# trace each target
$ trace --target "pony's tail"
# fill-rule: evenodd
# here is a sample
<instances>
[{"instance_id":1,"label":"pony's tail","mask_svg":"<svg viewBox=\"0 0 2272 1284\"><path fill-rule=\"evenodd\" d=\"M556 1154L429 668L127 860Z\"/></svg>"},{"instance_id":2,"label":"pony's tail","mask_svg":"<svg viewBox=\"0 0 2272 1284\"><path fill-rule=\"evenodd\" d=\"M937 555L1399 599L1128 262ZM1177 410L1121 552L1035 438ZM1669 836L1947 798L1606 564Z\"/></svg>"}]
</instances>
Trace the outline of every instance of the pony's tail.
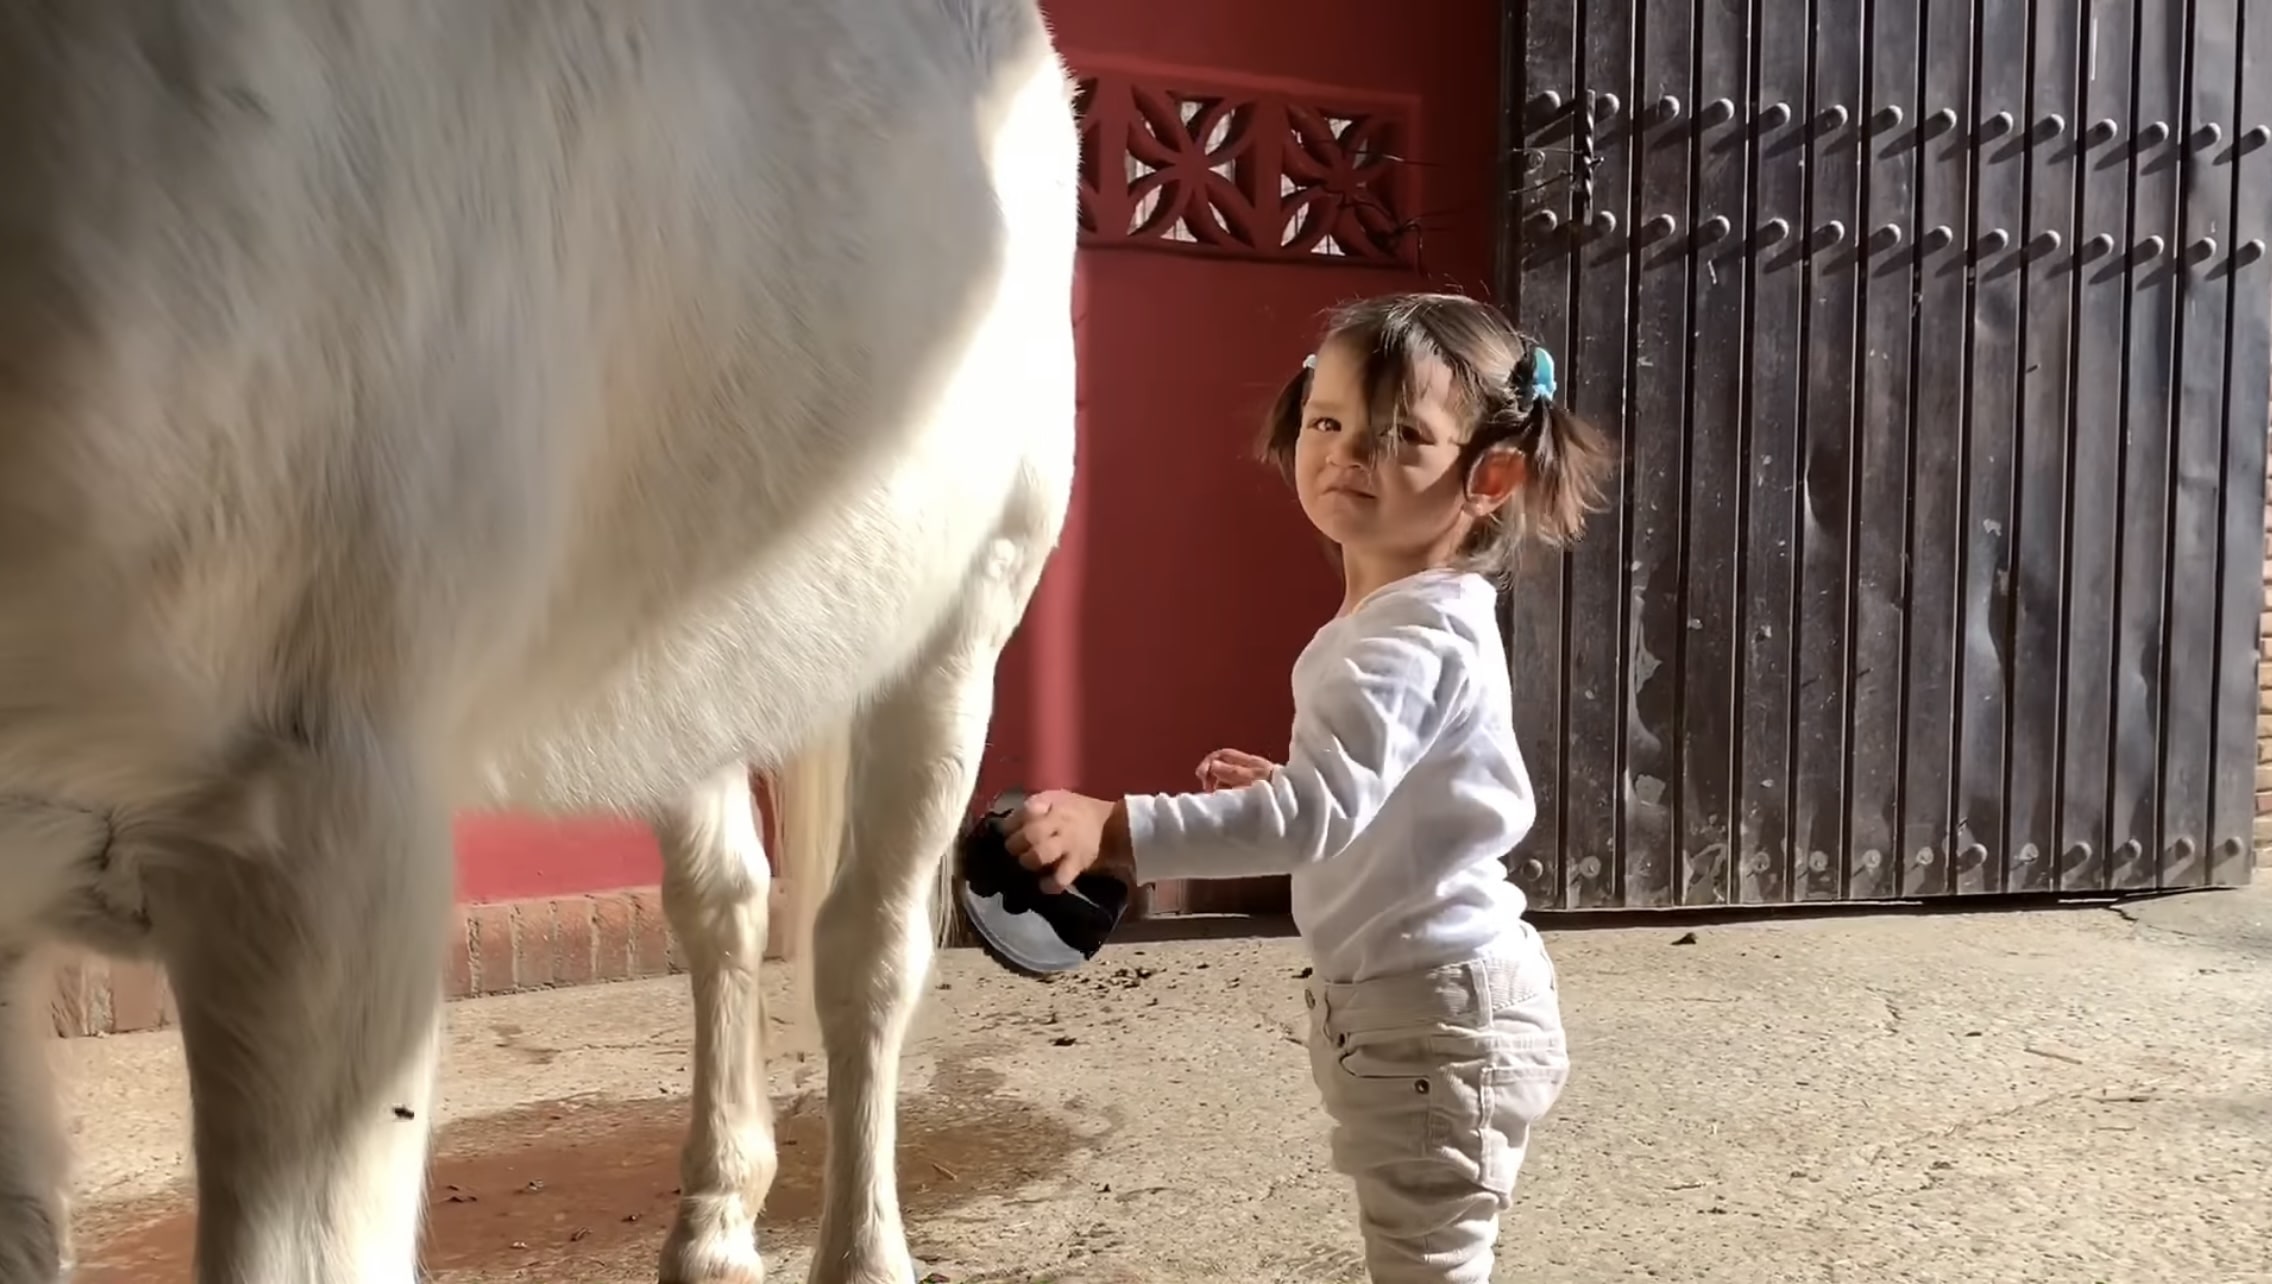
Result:
<instances>
[{"instance_id":1,"label":"pony's tail","mask_svg":"<svg viewBox=\"0 0 2272 1284\"><path fill-rule=\"evenodd\" d=\"M770 794L775 809L785 916L782 954L791 961L796 973L791 1024L816 1032L814 926L820 906L833 886L845 846L851 751L851 726L847 723L829 728L769 775Z\"/></svg>"}]
</instances>

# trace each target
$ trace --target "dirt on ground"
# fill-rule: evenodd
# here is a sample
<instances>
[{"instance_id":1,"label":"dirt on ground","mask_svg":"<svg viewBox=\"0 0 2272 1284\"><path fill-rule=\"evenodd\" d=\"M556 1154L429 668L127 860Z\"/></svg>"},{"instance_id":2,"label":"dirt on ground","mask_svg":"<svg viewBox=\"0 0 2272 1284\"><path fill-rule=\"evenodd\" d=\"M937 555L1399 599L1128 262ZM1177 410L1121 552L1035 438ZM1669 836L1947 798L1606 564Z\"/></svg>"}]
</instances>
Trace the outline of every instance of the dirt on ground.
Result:
<instances>
[{"instance_id":1,"label":"dirt on ground","mask_svg":"<svg viewBox=\"0 0 2272 1284\"><path fill-rule=\"evenodd\" d=\"M1502 1246L1499 1280L1862 1284L2258 1284L2272 1277L2272 893L2264 888L2102 908L1580 928L1551 923L1578 1070L1561 1107L1540 1131ZM1325 1167L1323 1135L1301 1046L1303 958L1291 939L1247 935L1272 925L1196 923L1201 939L1118 943L1085 971L1046 985L1004 975L972 951L946 955L905 1064L899 1173L913 1245L930 1279L948 1284L1179 1284L1183 1281L1363 1281L1345 1189ZM648 1284L674 1201L691 1037L684 982L663 980L456 1004L425 1256L435 1284ZM185 1098L174 1037L157 1034L59 1043L82 1150L79 1284L162 1284L189 1279ZM783 1158L761 1232L772 1280L799 1280L818 1207L823 1137L818 1059L787 1048L772 1066Z\"/></svg>"}]
</instances>

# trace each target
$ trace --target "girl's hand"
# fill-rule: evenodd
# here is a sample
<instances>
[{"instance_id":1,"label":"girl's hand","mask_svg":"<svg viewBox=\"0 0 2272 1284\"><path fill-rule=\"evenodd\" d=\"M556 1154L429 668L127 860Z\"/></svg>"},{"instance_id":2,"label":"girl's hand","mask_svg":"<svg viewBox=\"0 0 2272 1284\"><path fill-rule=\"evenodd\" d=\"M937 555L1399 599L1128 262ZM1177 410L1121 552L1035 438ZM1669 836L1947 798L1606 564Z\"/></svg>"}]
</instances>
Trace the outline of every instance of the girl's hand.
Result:
<instances>
[{"instance_id":1,"label":"girl's hand","mask_svg":"<svg viewBox=\"0 0 2272 1284\"><path fill-rule=\"evenodd\" d=\"M1226 748L1215 751L1202 760L1196 772L1203 790L1231 789L1243 787L1268 777L1275 768L1275 764L1259 756L1239 750Z\"/></svg>"},{"instance_id":2,"label":"girl's hand","mask_svg":"<svg viewBox=\"0 0 2272 1284\"><path fill-rule=\"evenodd\" d=\"M1133 874L1126 813L1122 804L1055 789L1031 796L1011 821L1006 845L1026 869L1050 871L1041 886L1049 893L1061 893L1090 868L1128 882Z\"/></svg>"}]
</instances>

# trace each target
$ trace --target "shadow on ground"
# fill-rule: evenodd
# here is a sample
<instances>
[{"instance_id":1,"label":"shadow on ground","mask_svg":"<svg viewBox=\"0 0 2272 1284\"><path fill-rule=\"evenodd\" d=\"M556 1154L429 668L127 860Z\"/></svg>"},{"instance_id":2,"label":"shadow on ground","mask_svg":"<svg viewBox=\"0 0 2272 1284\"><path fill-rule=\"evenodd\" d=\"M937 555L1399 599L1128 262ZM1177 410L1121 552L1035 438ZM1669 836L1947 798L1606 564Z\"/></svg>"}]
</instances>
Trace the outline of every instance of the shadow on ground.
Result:
<instances>
[{"instance_id":1,"label":"shadow on ground","mask_svg":"<svg viewBox=\"0 0 2272 1284\"><path fill-rule=\"evenodd\" d=\"M684 1098L641 1101L570 1100L541 1103L445 1128L434 1168L424 1258L429 1273L520 1268L563 1280L595 1277L626 1256L653 1257L668 1227L676 1198L679 1148L688 1120ZM1002 1195L1060 1170L1084 1142L1060 1119L1011 1099L993 1098L966 1081L952 1097L932 1093L902 1101L899 1169L903 1202L910 1217L936 1214L981 1197ZM194 1226L187 1190L176 1190L105 1211L83 1235L79 1284L184 1284L191 1279ZM777 1103L782 1164L765 1209L764 1230L794 1236L815 1224L820 1209L825 1123L819 1094L807 1093Z\"/></svg>"}]
</instances>

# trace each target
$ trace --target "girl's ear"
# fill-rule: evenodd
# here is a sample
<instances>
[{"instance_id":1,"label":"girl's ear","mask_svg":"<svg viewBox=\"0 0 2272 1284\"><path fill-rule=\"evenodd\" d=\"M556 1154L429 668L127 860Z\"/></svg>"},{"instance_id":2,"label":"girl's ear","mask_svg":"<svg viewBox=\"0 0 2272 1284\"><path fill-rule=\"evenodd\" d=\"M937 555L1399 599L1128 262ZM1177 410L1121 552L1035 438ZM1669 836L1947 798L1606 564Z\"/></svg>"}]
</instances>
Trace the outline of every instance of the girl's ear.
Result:
<instances>
[{"instance_id":1,"label":"girl's ear","mask_svg":"<svg viewBox=\"0 0 2272 1284\"><path fill-rule=\"evenodd\" d=\"M1467 480L1465 504L1470 515L1478 518L1489 516L1512 499L1528 480L1528 463L1523 454L1514 448L1502 446L1488 450L1476 460L1470 469Z\"/></svg>"}]
</instances>

